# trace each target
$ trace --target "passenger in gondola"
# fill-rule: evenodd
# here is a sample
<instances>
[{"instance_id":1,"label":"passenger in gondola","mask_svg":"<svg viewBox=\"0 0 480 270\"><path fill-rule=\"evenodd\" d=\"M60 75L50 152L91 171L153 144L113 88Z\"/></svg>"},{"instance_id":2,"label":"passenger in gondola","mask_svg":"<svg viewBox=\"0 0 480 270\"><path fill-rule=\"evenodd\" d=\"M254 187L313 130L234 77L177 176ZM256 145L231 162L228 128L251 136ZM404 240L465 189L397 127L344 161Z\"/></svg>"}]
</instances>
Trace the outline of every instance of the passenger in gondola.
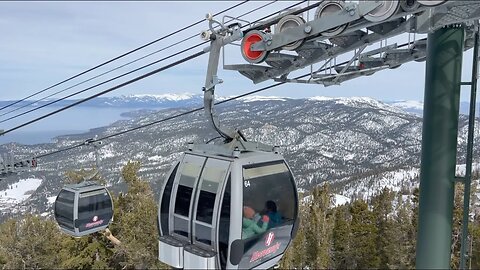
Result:
<instances>
[{"instance_id":1,"label":"passenger in gondola","mask_svg":"<svg viewBox=\"0 0 480 270\"><path fill-rule=\"evenodd\" d=\"M262 214L267 215L269 218L269 222L268 229L275 227L281 224L282 217L280 213L277 210L277 206L275 202L271 200L265 202L265 208L262 212Z\"/></svg>"},{"instance_id":2,"label":"passenger in gondola","mask_svg":"<svg viewBox=\"0 0 480 270\"><path fill-rule=\"evenodd\" d=\"M255 215L255 210L250 207L244 205L243 210L242 231L242 239L247 239L257 234L260 234L264 232L268 229L269 222L269 218L266 214L262 218L262 225L258 225L255 221L254 219Z\"/></svg>"}]
</instances>

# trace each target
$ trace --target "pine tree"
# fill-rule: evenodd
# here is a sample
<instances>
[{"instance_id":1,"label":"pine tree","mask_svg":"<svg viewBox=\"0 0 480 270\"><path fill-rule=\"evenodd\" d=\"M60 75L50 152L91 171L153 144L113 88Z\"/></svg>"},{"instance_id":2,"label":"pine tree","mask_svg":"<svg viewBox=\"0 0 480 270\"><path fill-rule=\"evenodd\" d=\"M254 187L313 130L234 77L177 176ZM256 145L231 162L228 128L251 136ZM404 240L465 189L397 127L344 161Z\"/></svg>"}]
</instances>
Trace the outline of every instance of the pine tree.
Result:
<instances>
[{"instance_id":1,"label":"pine tree","mask_svg":"<svg viewBox=\"0 0 480 270\"><path fill-rule=\"evenodd\" d=\"M121 268L159 268L164 266L158 260L158 243L157 238L158 234L157 223L157 205L151 188L148 183L142 180L137 176L140 166L140 162L128 162L122 170L122 176L128 187L128 192L124 195L119 196L115 201L115 220L111 228L112 233L122 242L121 246L115 248L115 252L112 258L111 266Z\"/></svg>"},{"instance_id":2,"label":"pine tree","mask_svg":"<svg viewBox=\"0 0 480 270\"><path fill-rule=\"evenodd\" d=\"M377 254L378 254L376 242L377 236L377 231L374 214L368 209L368 205L362 200L358 200L353 202L350 208L350 213L352 218L351 225L352 248L351 246L353 263L352 267L360 269L373 268L378 268L380 263L380 259Z\"/></svg>"},{"instance_id":3,"label":"pine tree","mask_svg":"<svg viewBox=\"0 0 480 270\"><path fill-rule=\"evenodd\" d=\"M478 215L475 215L476 219L474 219L474 220L471 227L471 255L470 259L471 269L480 269L480 221L477 216Z\"/></svg>"},{"instance_id":4,"label":"pine tree","mask_svg":"<svg viewBox=\"0 0 480 270\"><path fill-rule=\"evenodd\" d=\"M415 262L416 256L416 241L418 233L418 227L419 205L419 188L415 188L413 192L413 195L411 199L411 223L412 229L407 235L409 240L412 244L412 250L407 254L410 254L410 265L415 265L416 261Z\"/></svg>"},{"instance_id":5,"label":"pine tree","mask_svg":"<svg viewBox=\"0 0 480 270\"><path fill-rule=\"evenodd\" d=\"M55 223L51 221L45 221L39 217L28 214L22 220L15 220L11 219L0 225L0 259L1 264L4 269L35 268L33 269L46 268L57 268L61 260L59 253L61 248L60 244L63 237L59 232Z\"/></svg>"},{"instance_id":6,"label":"pine tree","mask_svg":"<svg viewBox=\"0 0 480 270\"><path fill-rule=\"evenodd\" d=\"M326 268L331 266L331 247L333 224L329 208L330 204L330 195L328 186L316 187L312 192L311 199L301 204L299 213L300 223L296 237L284 257L280 266L282 269L301 268L308 268L313 269Z\"/></svg>"},{"instance_id":7,"label":"pine tree","mask_svg":"<svg viewBox=\"0 0 480 270\"><path fill-rule=\"evenodd\" d=\"M333 231L333 254L334 268L339 269L343 269L350 268L352 264L351 257L352 257L350 247L352 239L351 240L350 223L350 216L348 211L349 205L344 205L335 208L335 219Z\"/></svg>"},{"instance_id":8,"label":"pine tree","mask_svg":"<svg viewBox=\"0 0 480 270\"><path fill-rule=\"evenodd\" d=\"M464 190L463 185L456 184L455 187L454 208L453 213L453 221L451 249L451 265L452 269L458 269L460 265L460 258L461 236L462 225L463 211L463 196Z\"/></svg>"},{"instance_id":9,"label":"pine tree","mask_svg":"<svg viewBox=\"0 0 480 270\"><path fill-rule=\"evenodd\" d=\"M413 260L415 249L414 244L416 240L411 238L415 235L415 229L412 225L412 218L410 213L412 206L410 202L403 199L402 194L397 194L396 213L393 223L394 236L393 240L396 250L391 262L391 268L400 269L411 269L415 267Z\"/></svg>"},{"instance_id":10,"label":"pine tree","mask_svg":"<svg viewBox=\"0 0 480 270\"><path fill-rule=\"evenodd\" d=\"M396 235L395 226L391 217L393 213L393 207L392 205L395 194L387 188L384 188L379 194L372 199L373 211L376 221L377 235L376 241L378 256L380 260L380 268L385 269L391 268L396 251L396 246L397 244L394 239Z\"/></svg>"},{"instance_id":11,"label":"pine tree","mask_svg":"<svg viewBox=\"0 0 480 270\"><path fill-rule=\"evenodd\" d=\"M451 268L458 268L460 265L460 259L461 241L462 233L463 211L464 185L457 184L455 187L455 197L454 202L453 223L452 238L451 255ZM477 190L476 185L472 184L471 188L470 213L475 210L476 195ZM475 227L479 224L474 222L468 226L469 232L470 237L467 237L467 240L472 237L475 239ZM472 175L474 179L477 175L477 172L474 171ZM468 251L469 247L465 250ZM469 263L469 260L466 261Z\"/></svg>"},{"instance_id":12,"label":"pine tree","mask_svg":"<svg viewBox=\"0 0 480 270\"><path fill-rule=\"evenodd\" d=\"M75 269L107 268L109 260L113 253L111 249L107 246L108 242L99 234L92 234L92 235L76 238L65 236L61 244L62 248L60 254L62 258L62 262L60 265L62 268Z\"/></svg>"},{"instance_id":13,"label":"pine tree","mask_svg":"<svg viewBox=\"0 0 480 270\"><path fill-rule=\"evenodd\" d=\"M305 227L306 258L308 263L311 268L326 268L331 264L330 259L330 253L331 231L333 227L332 221L330 217L329 209L331 200L328 185L322 185L324 186L314 188L312 195L312 200L308 208L307 215L308 222Z\"/></svg>"}]
</instances>

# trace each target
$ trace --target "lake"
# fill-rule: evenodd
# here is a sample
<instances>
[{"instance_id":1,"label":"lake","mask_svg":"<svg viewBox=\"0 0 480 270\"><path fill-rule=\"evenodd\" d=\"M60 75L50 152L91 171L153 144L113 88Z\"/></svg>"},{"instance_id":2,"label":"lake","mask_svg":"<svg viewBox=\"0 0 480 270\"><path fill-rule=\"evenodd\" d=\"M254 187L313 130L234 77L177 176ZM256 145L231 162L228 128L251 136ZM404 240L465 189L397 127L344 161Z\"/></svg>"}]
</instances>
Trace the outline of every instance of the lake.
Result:
<instances>
[{"instance_id":1,"label":"lake","mask_svg":"<svg viewBox=\"0 0 480 270\"><path fill-rule=\"evenodd\" d=\"M63 135L76 134L86 132L90 129L106 126L124 118L120 114L136 110L131 108L109 108L87 107L77 106L19 129L0 137L0 144L15 142L23 144L29 144L50 143L55 136ZM37 111L5 122L0 124L0 129L7 130L41 116L51 111L56 110L61 107L52 108L48 111ZM0 118L2 120L19 113L14 111L12 114L6 115Z\"/></svg>"}]
</instances>

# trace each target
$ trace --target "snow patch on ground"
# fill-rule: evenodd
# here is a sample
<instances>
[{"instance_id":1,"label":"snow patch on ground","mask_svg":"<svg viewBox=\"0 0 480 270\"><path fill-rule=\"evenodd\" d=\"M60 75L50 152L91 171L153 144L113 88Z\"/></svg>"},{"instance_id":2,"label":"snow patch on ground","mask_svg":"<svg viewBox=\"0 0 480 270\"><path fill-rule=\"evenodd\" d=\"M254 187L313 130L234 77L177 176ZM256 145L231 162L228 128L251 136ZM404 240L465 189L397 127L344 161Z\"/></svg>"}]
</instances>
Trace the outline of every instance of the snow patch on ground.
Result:
<instances>
[{"instance_id":1,"label":"snow patch on ground","mask_svg":"<svg viewBox=\"0 0 480 270\"><path fill-rule=\"evenodd\" d=\"M350 203L351 199L347 197L342 195L337 194L333 194L333 201L334 207L336 207Z\"/></svg>"},{"instance_id":2,"label":"snow patch on ground","mask_svg":"<svg viewBox=\"0 0 480 270\"><path fill-rule=\"evenodd\" d=\"M315 101L327 101L335 99L336 98L321 96L316 96L308 98L308 100Z\"/></svg>"},{"instance_id":3,"label":"snow patch on ground","mask_svg":"<svg viewBox=\"0 0 480 270\"><path fill-rule=\"evenodd\" d=\"M57 196L49 196L51 197L47 197L47 200L48 204L53 204L55 201Z\"/></svg>"},{"instance_id":4,"label":"snow patch on ground","mask_svg":"<svg viewBox=\"0 0 480 270\"><path fill-rule=\"evenodd\" d=\"M347 204L348 203L350 203L351 199L347 197L339 194L332 194L331 198L331 203L330 207L332 207L332 208ZM305 196L302 200L302 203L307 204L311 203L313 199L313 195L307 195L309 196Z\"/></svg>"},{"instance_id":5,"label":"snow patch on ground","mask_svg":"<svg viewBox=\"0 0 480 270\"><path fill-rule=\"evenodd\" d=\"M108 149L101 149L100 152L102 158L110 158L115 156L115 152L110 148Z\"/></svg>"},{"instance_id":6,"label":"snow patch on ground","mask_svg":"<svg viewBox=\"0 0 480 270\"><path fill-rule=\"evenodd\" d=\"M351 198L355 197L367 200L377 195L383 188L387 188L393 191L399 192L403 188L411 191L415 188L419 186L419 182L420 168L407 168L405 169L400 169L393 171L382 173L379 175L371 176L361 179L357 179L354 181L345 185L345 189L341 192L345 197ZM464 177L465 175L466 168L465 164L460 164L456 166L456 177ZM480 163L472 163L472 170L480 170ZM406 200L411 198L405 198Z\"/></svg>"},{"instance_id":7,"label":"snow patch on ground","mask_svg":"<svg viewBox=\"0 0 480 270\"><path fill-rule=\"evenodd\" d=\"M0 192L0 210L5 209L23 202L29 198L32 194L42 183L42 179L32 178L23 179L18 182L14 184L10 185L8 189L2 190Z\"/></svg>"},{"instance_id":8,"label":"snow patch on ground","mask_svg":"<svg viewBox=\"0 0 480 270\"><path fill-rule=\"evenodd\" d=\"M369 176L362 179L357 179L350 183L347 183L342 194L343 195L349 198L357 197L366 200L377 195L382 189L387 188L390 190L398 192L403 188L405 188L411 191L418 186L418 181L414 180L418 177L420 170L419 168L407 168L383 173L379 175Z\"/></svg>"},{"instance_id":9,"label":"snow patch on ground","mask_svg":"<svg viewBox=\"0 0 480 270\"><path fill-rule=\"evenodd\" d=\"M150 98L160 100L164 100L177 101L191 99L196 94L188 93L183 93L181 94L163 94L159 95L145 94L140 94L128 96L126 97L143 98Z\"/></svg>"},{"instance_id":10,"label":"snow patch on ground","mask_svg":"<svg viewBox=\"0 0 480 270\"><path fill-rule=\"evenodd\" d=\"M330 152L329 152L324 151L320 152L320 154L328 158L333 158L334 156L334 154Z\"/></svg>"},{"instance_id":11,"label":"snow patch on ground","mask_svg":"<svg viewBox=\"0 0 480 270\"><path fill-rule=\"evenodd\" d=\"M309 101L333 101L337 104L354 107L361 107L359 108L368 107L377 107L384 110L393 112L404 113L404 111L395 106L390 105L374 99L369 97L332 97L317 96L308 98Z\"/></svg>"},{"instance_id":12,"label":"snow patch on ground","mask_svg":"<svg viewBox=\"0 0 480 270\"><path fill-rule=\"evenodd\" d=\"M286 98L282 97L272 96L248 96L246 97L241 98L238 100L242 100L243 102L247 102L264 101L286 101Z\"/></svg>"},{"instance_id":13,"label":"snow patch on ground","mask_svg":"<svg viewBox=\"0 0 480 270\"><path fill-rule=\"evenodd\" d=\"M455 175L459 177L464 177L465 175L466 170L466 166L465 164L461 164L456 166L456 171ZM472 169L473 171L477 171L480 170L480 163L472 163Z\"/></svg>"}]
</instances>

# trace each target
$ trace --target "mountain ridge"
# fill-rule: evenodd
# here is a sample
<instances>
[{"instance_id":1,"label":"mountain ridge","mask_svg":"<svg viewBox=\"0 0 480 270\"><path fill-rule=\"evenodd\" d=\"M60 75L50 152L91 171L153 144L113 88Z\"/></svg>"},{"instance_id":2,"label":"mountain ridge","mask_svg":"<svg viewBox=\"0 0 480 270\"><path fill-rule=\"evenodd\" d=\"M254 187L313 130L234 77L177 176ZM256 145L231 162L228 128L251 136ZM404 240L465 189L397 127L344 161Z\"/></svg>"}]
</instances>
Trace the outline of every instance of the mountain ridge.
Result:
<instances>
[{"instance_id":1,"label":"mountain ridge","mask_svg":"<svg viewBox=\"0 0 480 270\"><path fill-rule=\"evenodd\" d=\"M368 98L348 98L280 99L276 97L268 100L263 99L226 103L215 107L222 125L240 129L249 140L280 146L281 151L296 175L297 185L303 192L325 182L330 183L339 194L354 197L347 187L357 179L364 179L384 173L418 168L420 159L422 118L385 103ZM100 151L100 172L113 192L125 191L125 186L120 177L120 169L130 160L138 160L143 164L139 175L151 184L156 195L158 195L166 174L172 164L187 147L188 142L202 143L216 136L201 111L190 115L134 131L105 141ZM87 146L39 159L37 169L0 181L0 195L25 178L44 179L29 198L16 205L11 206L11 211L2 212L5 217L28 211L43 214L51 212L52 199L62 186L65 171L83 168L91 168L95 163L93 148ZM83 133L57 137L53 143L32 145L9 144L0 146L0 153L12 153L20 159L47 153L82 143L96 135L102 137L188 111L191 107L176 108L165 108L157 111L140 113L131 119L118 121L111 125ZM458 163L462 163L465 154L467 117L461 115L459 123ZM478 156L479 149L476 145L474 156Z\"/></svg>"},{"instance_id":2,"label":"mountain ridge","mask_svg":"<svg viewBox=\"0 0 480 270\"><path fill-rule=\"evenodd\" d=\"M79 106L96 107L102 108L106 106L114 108L142 108L147 109L166 108L187 107L203 104L203 95L194 93L185 92L178 94L146 94L126 95L110 97L99 97L79 105ZM281 101L290 100L353 100L357 99L376 100L369 97L334 97L318 96L299 98L275 96L270 96L254 95L240 98L239 101L247 102L277 100ZM16 100L0 101L0 107L7 106L15 102L19 102L10 108L12 109L24 106L29 109L46 105L52 102L56 102L49 106L58 107L68 106L82 99L72 99L60 100L52 98L37 102L30 100L20 101ZM423 112L423 101L413 100L396 100L394 101L379 101L381 102L401 109L407 112L422 116ZM468 115L469 110L469 102L462 101L460 104L460 113ZM235 97L236 96L216 96L216 101L220 101ZM480 105L480 103L477 103L477 109Z\"/></svg>"}]
</instances>

